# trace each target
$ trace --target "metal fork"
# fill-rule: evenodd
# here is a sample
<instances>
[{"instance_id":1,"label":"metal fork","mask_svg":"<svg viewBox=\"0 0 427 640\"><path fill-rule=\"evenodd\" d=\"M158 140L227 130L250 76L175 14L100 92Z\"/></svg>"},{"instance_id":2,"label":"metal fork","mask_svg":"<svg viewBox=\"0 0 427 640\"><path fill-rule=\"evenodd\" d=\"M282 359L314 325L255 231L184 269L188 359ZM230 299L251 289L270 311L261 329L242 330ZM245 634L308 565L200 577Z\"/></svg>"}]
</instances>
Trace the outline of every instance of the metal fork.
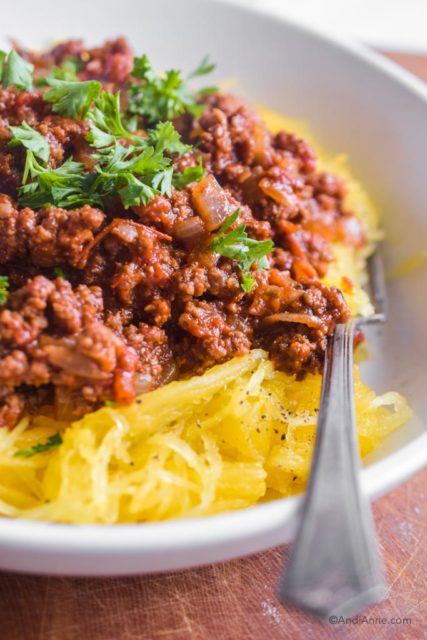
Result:
<instances>
[{"instance_id":1,"label":"metal fork","mask_svg":"<svg viewBox=\"0 0 427 640\"><path fill-rule=\"evenodd\" d=\"M329 342L326 355L314 453L309 482L302 506L301 518L288 563L279 587L279 598L289 601L323 617L355 614L368 605L383 600L388 590L368 501L362 494L360 482L360 464L355 423L353 365L353 338L355 328L365 324L384 322L386 318L386 296L382 263L378 247L368 262L370 292L375 314L366 318L357 316L345 324L338 324Z\"/></svg>"}]
</instances>

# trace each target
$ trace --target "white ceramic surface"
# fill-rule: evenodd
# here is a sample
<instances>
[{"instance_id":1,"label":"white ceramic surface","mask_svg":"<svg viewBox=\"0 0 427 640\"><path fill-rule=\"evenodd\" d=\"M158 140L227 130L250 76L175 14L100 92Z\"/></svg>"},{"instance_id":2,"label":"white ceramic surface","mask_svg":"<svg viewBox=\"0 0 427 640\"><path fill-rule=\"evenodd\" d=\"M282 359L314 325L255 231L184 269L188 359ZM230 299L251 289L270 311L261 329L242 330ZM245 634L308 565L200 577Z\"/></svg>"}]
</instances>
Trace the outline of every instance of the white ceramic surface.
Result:
<instances>
[{"instance_id":1,"label":"white ceramic surface","mask_svg":"<svg viewBox=\"0 0 427 640\"><path fill-rule=\"evenodd\" d=\"M16 0L2 6L1 35L15 37L29 46L42 46L54 39L82 36L92 44L119 33L128 36L137 51L148 53L158 68L173 66L190 69L207 51L218 64L217 78L238 77L241 89L255 100L290 115L306 119L323 145L333 151L347 151L356 174L363 180L382 207L387 238L385 249L387 265L393 265L427 247L427 91L423 84L391 63L359 47L337 42L283 21L237 7L206 0L157 0L153 3L136 0L78 0L62 2ZM289 540L292 536L298 500L293 498L215 517L155 524L111 526L70 526L0 519L0 568L29 572L90 575L143 573L187 567L251 553ZM425 369L427 358L426 319L426 267L407 277L389 282L390 319L382 337L370 337L375 358L363 366L363 377L378 390L397 389L405 394L419 417L427 415L427 398ZM417 419L387 441L363 475L363 485L370 498L380 495L427 463L427 434Z\"/></svg>"},{"instance_id":2,"label":"white ceramic surface","mask_svg":"<svg viewBox=\"0 0 427 640\"><path fill-rule=\"evenodd\" d=\"M350 37L381 49L427 53L427 33L425 27L427 20L427 3L423 0L303 0L296 1L275 0L231 0L244 6L261 7L264 11L285 17L341 37Z\"/></svg>"}]
</instances>

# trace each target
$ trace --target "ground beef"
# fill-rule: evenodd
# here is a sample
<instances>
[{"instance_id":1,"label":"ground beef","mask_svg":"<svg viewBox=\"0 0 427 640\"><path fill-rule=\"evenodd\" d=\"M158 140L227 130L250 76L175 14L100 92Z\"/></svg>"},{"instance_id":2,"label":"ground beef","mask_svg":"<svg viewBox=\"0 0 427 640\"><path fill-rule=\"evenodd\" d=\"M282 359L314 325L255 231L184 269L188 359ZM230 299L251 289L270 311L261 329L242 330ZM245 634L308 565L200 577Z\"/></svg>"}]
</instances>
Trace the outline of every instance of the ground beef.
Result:
<instances>
[{"instance_id":1,"label":"ground beef","mask_svg":"<svg viewBox=\"0 0 427 640\"><path fill-rule=\"evenodd\" d=\"M25 411L36 411L39 403L51 403L60 418L78 417L110 400L121 403L131 402L136 394L156 388L174 378L203 372L206 368L259 347L268 350L276 366L299 377L322 369L327 339L338 322L345 322L351 316L340 292L319 282L333 259L329 242L339 240L352 246L362 246L366 240L358 219L345 206L346 187L338 177L317 170L315 154L307 143L288 131L270 134L253 109L234 96L217 93L203 97L204 111L198 118L186 113L175 122L185 141L195 147L172 162L180 171L197 163L199 155L227 213L239 210L238 224L245 224L248 235L256 240L273 240L275 247L268 259L270 269L251 272L256 284L249 293L243 291L238 263L213 252L209 246L213 235L205 228L195 185L172 190L170 196L156 196L146 204L127 210L114 198L101 210L87 205L73 210L50 207L39 210L18 207L17 197L25 162L25 149L10 146L10 126L28 122L47 139L51 152L50 163L54 168L70 157L91 169L94 161L85 138L89 125L53 114L51 105L42 99L43 88L19 92L12 87L0 90L0 275L8 276L11 294L0 310L0 425L14 425ZM133 55L125 40L119 38L93 50L76 40L63 43L42 54L19 51L35 65L38 77L72 57L77 63L80 80L98 79L110 90L120 89L129 78ZM190 220L198 220L203 233L195 244L188 243L179 231Z\"/></svg>"},{"instance_id":2,"label":"ground beef","mask_svg":"<svg viewBox=\"0 0 427 640\"><path fill-rule=\"evenodd\" d=\"M119 88L127 79L133 67L133 52L127 42L123 37L108 41L99 47L91 48L87 47L82 40L72 40L58 44L47 52L39 54L18 47L20 53L34 64L36 69L36 75L43 76L53 66L59 66L66 60L71 58L78 61L79 65L78 76L81 80L90 80L95 79L101 81L110 91Z\"/></svg>"},{"instance_id":3,"label":"ground beef","mask_svg":"<svg viewBox=\"0 0 427 640\"><path fill-rule=\"evenodd\" d=\"M251 332L250 325L240 323L237 316L224 313L220 305L204 301L187 302L178 319L178 325L184 331L177 334L176 343L177 362L180 369L197 373L202 373L207 366L224 362L232 357L247 353L251 347L250 337Z\"/></svg>"},{"instance_id":4,"label":"ground beef","mask_svg":"<svg viewBox=\"0 0 427 640\"><path fill-rule=\"evenodd\" d=\"M52 281L42 276L38 276L10 295L7 305L0 313L0 381L3 388L12 390L23 385L31 386L52 385L55 392L59 388L63 396L64 389L80 389L86 402L93 405L101 400L112 399L123 402L133 399L135 395L134 376L140 365L136 350L123 338L106 326L101 318L103 309L102 292L96 288L88 288L80 284L74 291L69 283L60 278ZM6 415L10 414L17 401L8 401ZM72 413L79 416L80 412L78 405Z\"/></svg>"},{"instance_id":5,"label":"ground beef","mask_svg":"<svg viewBox=\"0 0 427 640\"><path fill-rule=\"evenodd\" d=\"M86 205L79 209L67 211L56 207L52 207L36 212L28 208L20 209L16 207L12 199L6 195L0 194L0 265L5 265L24 260L37 267L52 267L63 264L77 267L80 263L82 254L86 246L93 241L95 234L102 226L106 215L99 210Z\"/></svg>"},{"instance_id":6,"label":"ground beef","mask_svg":"<svg viewBox=\"0 0 427 640\"><path fill-rule=\"evenodd\" d=\"M145 323L140 323L136 326L131 324L124 329L123 336L127 344L134 349L138 357L138 369L135 379L135 392L140 393L153 389L161 384L171 380L175 374L175 369L174 356L170 347L168 335L165 331L155 326L151 326Z\"/></svg>"},{"instance_id":7,"label":"ground beef","mask_svg":"<svg viewBox=\"0 0 427 640\"><path fill-rule=\"evenodd\" d=\"M20 125L24 121L33 126L38 124L45 117L51 113L51 105L43 99L42 94L39 90L29 91L17 91L15 87L11 86L6 88L0 88L0 117L2 124L6 124L16 126Z\"/></svg>"},{"instance_id":8,"label":"ground beef","mask_svg":"<svg viewBox=\"0 0 427 640\"><path fill-rule=\"evenodd\" d=\"M21 394L13 393L9 393L3 397L0 407L0 426L12 426L17 423L23 414L26 407L26 398ZM7 389L5 386L5 390L7 393Z\"/></svg>"},{"instance_id":9,"label":"ground beef","mask_svg":"<svg viewBox=\"0 0 427 640\"><path fill-rule=\"evenodd\" d=\"M327 172L316 172L316 160L314 152L306 142L287 132L281 132L274 137L269 134L255 112L235 96L215 94L205 98L205 111L198 119L194 119L191 130L187 131L188 125L182 129L183 134L203 152L205 165L236 198L241 203L248 204L255 219L268 221L273 229L273 237L279 246L284 223L290 220L309 232L323 236L327 241L340 240L355 246L362 246L366 240L360 223L356 216L343 208L346 189L341 179ZM319 275L324 273L322 266Z\"/></svg>"}]
</instances>

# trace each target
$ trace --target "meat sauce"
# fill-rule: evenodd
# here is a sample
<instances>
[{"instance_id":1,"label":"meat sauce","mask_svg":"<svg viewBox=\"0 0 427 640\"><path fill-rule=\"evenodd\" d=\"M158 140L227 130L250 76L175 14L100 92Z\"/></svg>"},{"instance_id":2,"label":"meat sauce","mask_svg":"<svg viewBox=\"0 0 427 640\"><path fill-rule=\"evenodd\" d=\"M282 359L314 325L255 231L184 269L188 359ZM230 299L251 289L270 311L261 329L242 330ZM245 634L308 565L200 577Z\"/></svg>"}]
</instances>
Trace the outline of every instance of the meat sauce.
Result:
<instances>
[{"instance_id":1,"label":"meat sauce","mask_svg":"<svg viewBox=\"0 0 427 640\"><path fill-rule=\"evenodd\" d=\"M10 126L27 122L48 139L53 167L67 159L87 160L87 123L60 117L42 97L40 89L22 92L12 87L0 88L0 273L9 279L10 293L0 312L0 425L13 426L23 413L49 403L77 418L107 402L130 403L137 395L179 377L202 373L206 368L260 347L266 349L277 367L300 378L322 369L327 337L351 315L340 291L321 282L333 257L328 243L337 240L355 247L363 246L365 237L358 219L344 207L345 186L338 177L317 171L315 154L308 144L287 131L272 136L249 105L234 96L216 93L203 97L204 111L196 117L186 113L174 122L184 141L194 146L175 161L182 168L194 165L200 155L206 172L201 182L173 190L170 197L158 195L147 204L125 210L119 201L106 202L103 210L87 205L69 211L52 206L38 210L17 206L17 189L22 182L25 155L22 148L10 148ZM244 223L250 238L274 241L268 269L251 271L256 283L248 293L241 288L241 274L235 261L217 254L209 246L216 229L206 224L202 198L206 196L209 179L215 183L222 209L230 214L239 208L239 223ZM81 59L79 80L99 79L109 91L126 84L132 68L133 55L124 39L118 39L90 51L79 41L65 42L42 56L22 52L41 73L72 55Z\"/></svg>"}]
</instances>

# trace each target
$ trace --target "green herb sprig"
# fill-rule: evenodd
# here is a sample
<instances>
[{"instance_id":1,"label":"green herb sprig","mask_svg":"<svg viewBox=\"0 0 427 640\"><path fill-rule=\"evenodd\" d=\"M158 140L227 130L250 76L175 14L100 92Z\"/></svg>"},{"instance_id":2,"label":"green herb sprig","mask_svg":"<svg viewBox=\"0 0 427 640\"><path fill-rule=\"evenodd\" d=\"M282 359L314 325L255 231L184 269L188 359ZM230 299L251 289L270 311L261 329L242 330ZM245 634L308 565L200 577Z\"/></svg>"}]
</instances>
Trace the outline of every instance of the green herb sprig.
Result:
<instances>
[{"instance_id":1,"label":"green herb sprig","mask_svg":"<svg viewBox=\"0 0 427 640\"><path fill-rule=\"evenodd\" d=\"M8 54L3 51L0 51L0 76L3 87L13 86L20 90L24 90L29 91L33 89L33 75L34 65L22 58L15 50L11 50Z\"/></svg>"},{"instance_id":2,"label":"green herb sprig","mask_svg":"<svg viewBox=\"0 0 427 640\"><path fill-rule=\"evenodd\" d=\"M120 405L118 402L110 400L106 400L105 402L105 406L108 408L116 408L120 406Z\"/></svg>"},{"instance_id":3,"label":"green herb sprig","mask_svg":"<svg viewBox=\"0 0 427 640\"><path fill-rule=\"evenodd\" d=\"M209 245L209 248L216 253L233 260L237 262L241 271L242 277L241 287L247 294L251 291L255 283L255 279L251 275L250 270L253 265L256 265L257 270L269 269L267 256L273 249L274 245L271 240L259 241L249 237L246 232L246 224L241 224L230 231L230 227L237 221L241 209L236 209L225 221L219 229L215 237Z\"/></svg>"},{"instance_id":4,"label":"green herb sprig","mask_svg":"<svg viewBox=\"0 0 427 640\"><path fill-rule=\"evenodd\" d=\"M143 81L138 86L138 101L143 86L142 110L153 127L144 133L135 133L136 121L131 126L121 110L121 92L112 94L104 90L98 80L78 81L79 61L71 60L58 69L54 68L49 76L38 81L48 87L42 97L52 104L52 111L64 117L89 121L90 129L87 139L93 150L94 168L89 170L81 163L69 158L62 164L56 167L49 166L50 149L46 138L24 121L20 126L10 127L11 135L10 146L23 145L27 151L22 184L18 191L20 205L38 208L54 205L64 208L73 208L88 204L102 207L107 196L119 194L125 208L145 204L157 194L171 195L172 187L182 189L191 182L200 180L205 173L201 162L180 172L175 171L171 155L186 153L190 147L184 144L170 119L185 110L199 114L200 109L178 71L170 71L163 77L155 75L147 58L135 58L135 77ZM12 50L8 55L0 52L0 75L4 86L14 85L19 89L31 89L33 66ZM189 77L200 76L210 72L214 66L205 59ZM151 116L145 109L153 99Z\"/></svg>"},{"instance_id":5,"label":"green herb sprig","mask_svg":"<svg viewBox=\"0 0 427 640\"><path fill-rule=\"evenodd\" d=\"M20 205L37 209L52 205L64 208L71 208L89 204L96 206L102 206L102 199L98 193L93 193L91 188L96 177L94 173L85 173L83 163L76 162L69 158L61 165L55 168L41 164L36 158L32 150L28 149L23 176L23 185L18 188L19 200Z\"/></svg>"},{"instance_id":6,"label":"green herb sprig","mask_svg":"<svg viewBox=\"0 0 427 640\"><path fill-rule=\"evenodd\" d=\"M53 269L53 273L55 277L65 279L63 280L67 280L67 275L65 271L60 267L56 267Z\"/></svg>"},{"instance_id":7,"label":"green herb sprig","mask_svg":"<svg viewBox=\"0 0 427 640\"><path fill-rule=\"evenodd\" d=\"M32 448L18 450L14 453L14 457L19 457L28 458L40 453L43 453L51 450L61 445L63 441L61 436L59 432L58 432L50 436L45 443L38 443L31 447Z\"/></svg>"},{"instance_id":8,"label":"green herb sprig","mask_svg":"<svg viewBox=\"0 0 427 640\"><path fill-rule=\"evenodd\" d=\"M90 125L87 140L94 150L93 160L96 164L93 170L87 171L82 163L76 162L69 158L56 169L40 162L47 159L38 147L41 143L38 133L28 127L14 134L14 144L18 142L28 147L22 185L19 189L19 201L22 206L40 208L52 204L64 208L73 208L88 204L102 207L106 196L118 193L125 208L145 204L157 194L171 195L172 185L182 189L188 184L203 177L204 170L200 161L197 166L188 168L181 173L174 171L170 154L184 154L190 147L182 143L180 136L171 122L162 122L142 136L129 131L123 122L120 106L120 93L113 94L103 91L98 95L88 83L66 82L58 93L48 95L49 91L44 94L53 102L53 108L71 116L70 109L80 117L85 113ZM61 90L66 86L76 85L69 95Z\"/></svg>"},{"instance_id":9,"label":"green herb sprig","mask_svg":"<svg viewBox=\"0 0 427 640\"><path fill-rule=\"evenodd\" d=\"M3 305L6 301L9 295L9 281L7 276L0 276L0 305Z\"/></svg>"},{"instance_id":10,"label":"green herb sprig","mask_svg":"<svg viewBox=\"0 0 427 640\"><path fill-rule=\"evenodd\" d=\"M138 80L143 81L138 83L133 82L128 85L128 114L144 117L150 125L160 121L172 120L186 111L197 117L203 112L204 106L197 103L197 96L190 91L187 85L187 80L205 75L213 71L215 67L206 57L186 78L182 78L180 71L173 69L167 71L161 75L155 72L147 56L143 56L134 58L134 66L131 75ZM216 87L208 87L200 92L214 91Z\"/></svg>"},{"instance_id":11,"label":"green herb sprig","mask_svg":"<svg viewBox=\"0 0 427 640\"><path fill-rule=\"evenodd\" d=\"M20 126L10 126L10 130L12 133L12 137L9 142L9 146L14 147L19 145L23 145L27 149L31 150L35 156L44 162L48 161L50 153L49 145L45 137L41 135L38 131L32 128L25 120Z\"/></svg>"},{"instance_id":12,"label":"green herb sprig","mask_svg":"<svg viewBox=\"0 0 427 640\"><path fill-rule=\"evenodd\" d=\"M52 110L57 113L67 118L84 119L91 105L101 92L102 86L100 82L94 80L84 81L72 81L62 80L51 77L46 79L46 83L52 88L43 93L44 100L53 103Z\"/></svg>"},{"instance_id":13,"label":"green herb sprig","mask_svg":"<svg viewBox=\"0 0 427 640\"><path fill-rule=\"evenodd\" d=\"M76 57L70 56L65 58L59 66L55 66L49 69L49 73L45 76L38 77L36 81L37 86L47 86L49 78L66 81L78 81L79 79L77 74L82 69L83 65L82 61Z\"/></svg>"}]
</instances>

